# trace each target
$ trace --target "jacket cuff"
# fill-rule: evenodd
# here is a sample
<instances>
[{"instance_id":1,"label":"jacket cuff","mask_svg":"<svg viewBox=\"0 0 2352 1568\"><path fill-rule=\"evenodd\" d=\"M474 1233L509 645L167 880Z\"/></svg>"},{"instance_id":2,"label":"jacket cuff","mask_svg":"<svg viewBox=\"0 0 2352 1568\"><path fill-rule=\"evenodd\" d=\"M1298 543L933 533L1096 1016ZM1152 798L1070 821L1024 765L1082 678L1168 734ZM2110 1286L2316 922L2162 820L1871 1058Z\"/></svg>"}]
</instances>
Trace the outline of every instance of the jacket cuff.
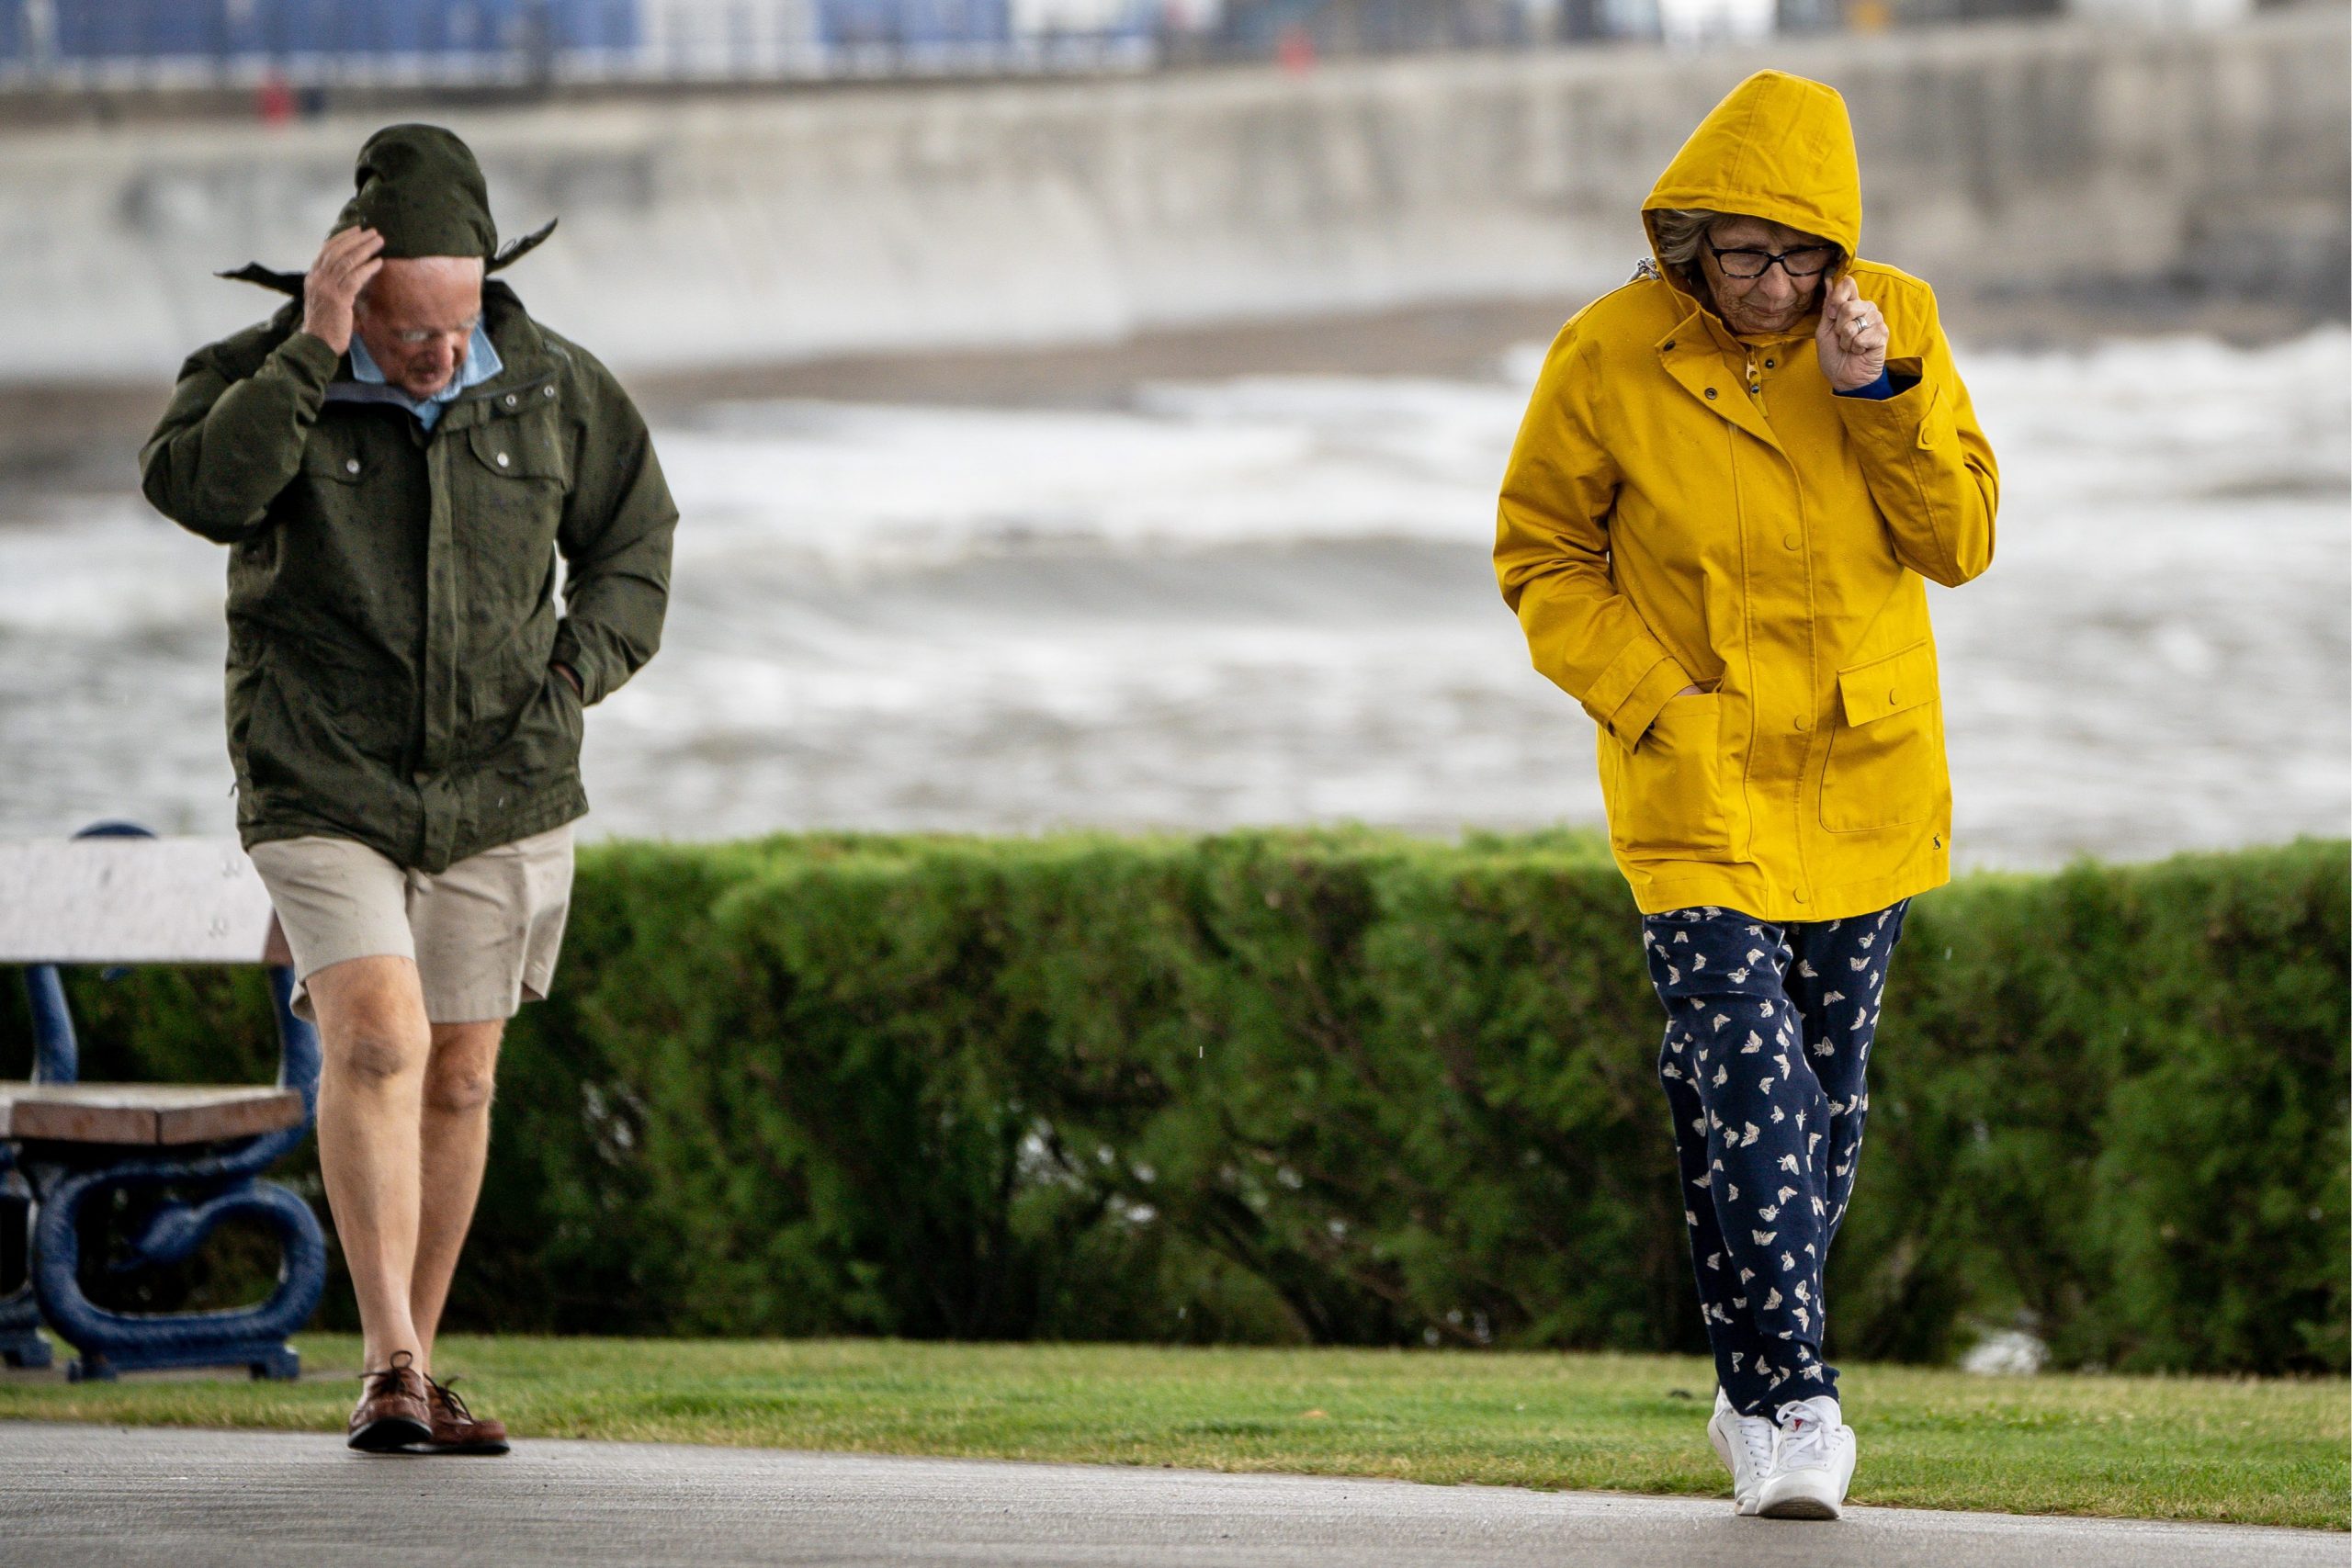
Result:
<instances>
[{"instance_id":1,"label":"jacket cuff","mask_svg":"<svg viewBox=\"0 0 2352 1568\"><path fill-rule=\"evenodd\" d=\"M1834 394L1839 397L1862 399L1871 400L1883 400L1896 395L1898 390L1889 371L1883 368L1873 382L1857 388L1837 390Z\"/></svg>"},{"instance_id":2,"label":"jacket cuff","mask_svg":"<svg viewBox=\"0 0 2352 1568\"><path fill-rule=\"evenodd\" d=\"M1611 709L1593 715L1620 743L1632 750L1637 744L1665 706L1685 687L1694 682L1672 657L1660 653Z\"/></svg>"},{"instance_id":3,"label":"jacket cuff","mask_svg":"<svg viewBox=\"0 0 2352 1568\"><path fill-rule=\"evenodd\" d=\"M1873 397L1871 388L1833 397L1833 400L1849 429L1859 435L1892 437L1898 447L1907 448L1914 445L1934 400L1928 392L1919 360L1889 360L1883 374L1891 389Z\"/></svg>"}]
</instances>

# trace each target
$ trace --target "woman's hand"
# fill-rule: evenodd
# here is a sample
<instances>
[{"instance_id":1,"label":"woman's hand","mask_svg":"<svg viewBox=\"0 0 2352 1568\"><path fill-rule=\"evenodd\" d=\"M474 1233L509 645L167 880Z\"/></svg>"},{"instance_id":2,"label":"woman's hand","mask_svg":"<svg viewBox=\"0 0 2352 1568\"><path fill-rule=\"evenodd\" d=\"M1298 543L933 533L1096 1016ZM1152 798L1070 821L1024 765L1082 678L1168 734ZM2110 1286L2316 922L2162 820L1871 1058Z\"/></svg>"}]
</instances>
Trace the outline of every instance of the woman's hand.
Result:
<instances>
[{"instance_id":1,"label":"woman's hand","mask_svg":"<svg viewBox=\"0 0 2352 1568\"><path fill-rule=\"evenodd\" d=\"M1847 393L1875 383L1884 370L1888 336L1883 316L1877 306L1861 299L1851 276L1839 276L1826 284L1816 339L1818 361L1835 390Z\"/></svg>"}]
</instances>

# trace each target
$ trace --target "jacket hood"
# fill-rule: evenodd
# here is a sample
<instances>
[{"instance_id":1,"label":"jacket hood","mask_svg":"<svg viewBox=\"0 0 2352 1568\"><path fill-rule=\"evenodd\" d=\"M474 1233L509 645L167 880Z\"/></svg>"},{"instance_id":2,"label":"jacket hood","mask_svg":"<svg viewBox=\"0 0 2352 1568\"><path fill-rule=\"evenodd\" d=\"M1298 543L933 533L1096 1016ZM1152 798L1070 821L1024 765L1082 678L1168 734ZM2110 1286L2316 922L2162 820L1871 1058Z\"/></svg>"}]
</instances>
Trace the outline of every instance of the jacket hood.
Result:
<instances>
[{"instance_id":1,"label":"jacket hood","mask_svg":"<svg viewBox=\"0 0 2352 1568\"><path fill-rule=\"evenodd\" d=\"M1644 221L1657 259L1657 234L1649 215L1660 209L1698 209L1764 218L1836 242L1849 262L1858 253L1862 207L1858 159L1850 122L1842 96L1827 85L1780 71L1763 71L1742 81L1707 115L1663 172L1643 205ZM1680 288L1683 282L1657 258L1658 270Z\"/></svg>"}]
</instances>

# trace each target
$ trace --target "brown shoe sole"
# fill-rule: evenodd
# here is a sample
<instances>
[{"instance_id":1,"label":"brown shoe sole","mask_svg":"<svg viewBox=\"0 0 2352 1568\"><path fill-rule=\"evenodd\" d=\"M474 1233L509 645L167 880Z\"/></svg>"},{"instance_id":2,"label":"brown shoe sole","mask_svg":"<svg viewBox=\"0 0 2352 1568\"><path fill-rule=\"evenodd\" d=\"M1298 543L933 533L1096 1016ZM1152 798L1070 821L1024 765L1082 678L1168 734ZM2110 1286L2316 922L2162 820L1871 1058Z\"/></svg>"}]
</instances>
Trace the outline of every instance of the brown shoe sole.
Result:
<instances>
[{"instance_id":1,"label":"brown shoe sole","mask_svg":"<svg viewBox=\"0 0 2352 1568\"><path fill-rule=\"evenodd\" d=\"M349 1449L365 1452L394 1452L430 1438L430 1427L425 1424L406 1416L386 1416L351 1431L347 1440Z\"/></svg>"},{"instance_id":2,"label":"brown shoe sole","mask_svg":"<svg viewBox=\"0 0 2352 1568\"><path fill-rule=\"evenodd\" d=\"M511 1443L505 1439L496 1439L443 1442L432 1440L429 1436L410 1445L409 1451L423 1455L467 1456L494 1456L507 1454L511 1450Z\"/></svg>"}]
</instances>

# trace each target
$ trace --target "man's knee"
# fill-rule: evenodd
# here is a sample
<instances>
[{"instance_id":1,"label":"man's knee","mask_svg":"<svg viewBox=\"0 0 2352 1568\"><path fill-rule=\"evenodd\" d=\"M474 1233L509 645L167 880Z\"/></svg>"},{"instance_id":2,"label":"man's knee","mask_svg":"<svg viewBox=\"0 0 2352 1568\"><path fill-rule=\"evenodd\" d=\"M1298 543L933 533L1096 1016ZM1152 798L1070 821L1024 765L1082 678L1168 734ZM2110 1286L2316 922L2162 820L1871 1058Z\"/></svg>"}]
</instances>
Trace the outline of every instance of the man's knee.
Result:
<instances>
[{"instance_id":1,"label":"man's knee","mask_svg":"<svg viewBox=\"0 0 2352 1568\"><path fill-rule=\"evenodd\" d=\"M370 957L339 963L315 972L305 982L319 1017L322 1048L328 1068L358 1081L381 1084L422 1072L431 1043L414 966L406 959Z\"/></svg>"},{"instance_id":2,"label":"man's knee","mask_svg":"<svg viewBox=\"0 0 2352 1568\"><path fill-rule=\"evenodd\" d=\"M444 1113L461 1114L479 1111L489 1105L493 1098L495 1067L503 1024L497 1021L435 1026L424 1098L429 1109Z\"/></svg>"},{"instance_id":3,"label":"man's knee","mask_svg":"<svg viewBox=\"0 0 2352 1568\"><path fill-rule=\"evenodd\" d=\"M401 1028L396 1020L363 1017L330 1032L323 1043L328 1063L349 1077L372 1086L382 1086L424 1071L427 1043L419 1032Z\"/></svg>"},{"instance_id":4,"label":"man's knee","mask_svg":"<svg viewBox=\"0 0 2352 1568\"><path fill-rule=\"evenodd\" d=\"M491 1103L494 1091L494 1077L486 1066L468 1065L446 1068L437 1063L427 1077L424 1099L428 1110L447 1114L463 1114L480 1111Z\"/></svg>"}]
</instances>

